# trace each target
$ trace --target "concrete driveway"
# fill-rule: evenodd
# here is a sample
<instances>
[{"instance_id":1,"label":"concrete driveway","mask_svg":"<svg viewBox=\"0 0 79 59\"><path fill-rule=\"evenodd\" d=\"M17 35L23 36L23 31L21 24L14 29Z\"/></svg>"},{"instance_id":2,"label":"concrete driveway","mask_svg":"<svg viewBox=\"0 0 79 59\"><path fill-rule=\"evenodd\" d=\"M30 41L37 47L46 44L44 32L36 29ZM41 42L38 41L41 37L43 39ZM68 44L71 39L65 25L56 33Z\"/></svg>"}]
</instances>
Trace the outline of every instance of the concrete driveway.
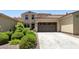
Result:
<instances>
[{"instance_id":1,"label":"concrete driveway","mask_svg":"<svg viewBox=\"0 0 79 59\"><path fill-rule=\"evenodd\" d=\"M38 35L39 43L40 49L75 49L79 48L79 38L76 38L69 35L63 33L53 32L39 32Z\"/></svg>"}]
</instances>

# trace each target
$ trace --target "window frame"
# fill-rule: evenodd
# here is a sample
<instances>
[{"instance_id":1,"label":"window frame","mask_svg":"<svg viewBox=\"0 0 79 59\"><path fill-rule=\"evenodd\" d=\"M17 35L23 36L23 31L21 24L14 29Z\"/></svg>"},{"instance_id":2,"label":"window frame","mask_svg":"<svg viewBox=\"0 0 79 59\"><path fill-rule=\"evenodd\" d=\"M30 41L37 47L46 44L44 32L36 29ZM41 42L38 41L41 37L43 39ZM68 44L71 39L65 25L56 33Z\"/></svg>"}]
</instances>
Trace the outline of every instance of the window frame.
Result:
<instances>
[{"instance_id":1,"label":"window frame","mask_svg":"<svg viewBox=\"0 0 79 59\"><path fill-rule=\"evenodd\" d=\"M29 19L27 14L26 16L25 14L25 20L28 20Z\"/></svg>"},{"instance_id":2,"label":"window frame","mask_svg":"<svg viewBox=\"0 0 79 59\"><path fill-rule=\"evenodd\" d=\"M36 19L35 18L34 14L33 16L32 14L32 20Z\"/></svg>"}]
</instances>

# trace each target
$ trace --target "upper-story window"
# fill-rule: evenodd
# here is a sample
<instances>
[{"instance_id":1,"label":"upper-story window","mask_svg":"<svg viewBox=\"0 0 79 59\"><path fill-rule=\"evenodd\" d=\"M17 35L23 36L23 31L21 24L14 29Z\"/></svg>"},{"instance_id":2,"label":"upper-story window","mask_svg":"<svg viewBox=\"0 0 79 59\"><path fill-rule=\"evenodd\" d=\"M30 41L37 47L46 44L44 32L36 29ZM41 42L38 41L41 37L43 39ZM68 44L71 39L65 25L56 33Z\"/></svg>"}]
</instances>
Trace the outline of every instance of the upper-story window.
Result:
<instances>
[{"instance_id":1,"label":"upper-story window","mask_svg":"<svg viewBox=\"0 0 79 59\"><path fill-rule=\"evenodd\" d=\"M32 15L32 19L35 19L34 15Z\"/></svg>"},{"instance_id":2,"label":"upper-story window","mask_svg":"<svg viewBox=\"0 0 79 59\"><path fill-rule=\"evenodd\" d=\"M28 20L28 15L25 15L25 20Z\"/></svg>"}]
</instances>

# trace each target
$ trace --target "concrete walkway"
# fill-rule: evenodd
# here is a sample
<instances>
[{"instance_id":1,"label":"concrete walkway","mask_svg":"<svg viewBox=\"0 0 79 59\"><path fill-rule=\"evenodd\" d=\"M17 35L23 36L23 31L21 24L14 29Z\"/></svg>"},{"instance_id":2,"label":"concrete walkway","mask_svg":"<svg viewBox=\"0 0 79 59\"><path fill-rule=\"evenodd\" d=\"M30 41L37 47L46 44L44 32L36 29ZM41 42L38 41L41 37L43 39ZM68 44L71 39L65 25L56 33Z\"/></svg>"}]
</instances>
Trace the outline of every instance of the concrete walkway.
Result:
<instances>
[{"instance_id":1,"label":"concrete walkway","mask_svg":"<svg viewBox=\"0 0 79 59\"><path fill-rule=\"evenodd\" d=\"M0 49L19 49L19 46L18 45L14 45L4 44L5 45L0 45Z\"/></svg>"},{"instance_id":2,"label":"concrete walkway","mask_svg":"<svg viewBox=\"0 0 79 59\"><path fill-rule=\"evenodd\" d=\"M75 49L79 48L79 38L76 38L72 36L62 33L54 32L50 33L52 32L45 32L47 33L43 32L39 32L38 35L39 43L40 49Z\"/></svg>"}]
</instances>

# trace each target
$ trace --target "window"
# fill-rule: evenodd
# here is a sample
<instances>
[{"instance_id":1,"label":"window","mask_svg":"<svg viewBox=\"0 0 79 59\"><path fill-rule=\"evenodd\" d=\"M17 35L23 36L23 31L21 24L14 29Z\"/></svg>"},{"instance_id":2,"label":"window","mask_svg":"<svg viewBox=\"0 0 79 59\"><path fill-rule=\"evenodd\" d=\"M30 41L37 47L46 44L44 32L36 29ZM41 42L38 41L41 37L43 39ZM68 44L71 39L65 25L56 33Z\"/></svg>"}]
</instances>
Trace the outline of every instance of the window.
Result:
<instances>
[{"instance_id":1,"label":"window","mask_svg":"<svg viewBox=\"0 0 79 59\"><path fill-rule=\"evenodd\" d=\"M34 15L32 15L32 19L34 19Z\"/></svg>"},{"instance_id":2,"label":"window","mask_svg":"<svg viewBox=\"0 0 79 59\"><path fill-rule=\"evenodd\" d=\"M28 20L28 15L25 15L25 20Z\"/></svg>"}]
</instances>

